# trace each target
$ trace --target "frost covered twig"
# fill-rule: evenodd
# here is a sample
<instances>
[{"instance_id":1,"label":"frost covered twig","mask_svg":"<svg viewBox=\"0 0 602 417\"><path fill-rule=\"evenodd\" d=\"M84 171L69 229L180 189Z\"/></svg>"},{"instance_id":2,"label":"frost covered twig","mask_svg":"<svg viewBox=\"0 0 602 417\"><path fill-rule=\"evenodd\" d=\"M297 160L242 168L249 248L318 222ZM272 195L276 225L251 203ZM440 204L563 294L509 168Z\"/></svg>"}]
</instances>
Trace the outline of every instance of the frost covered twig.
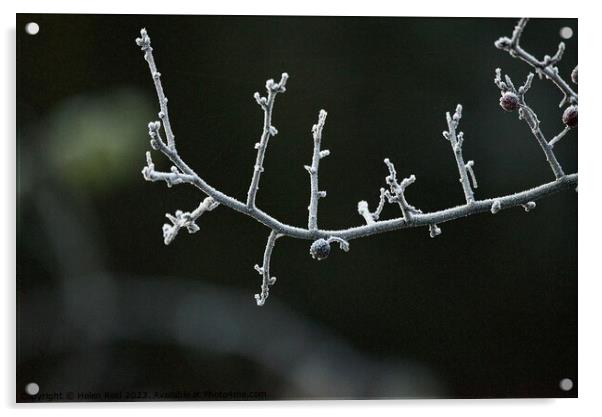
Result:
<instances>
[{"instance_id":1,"label":"frost covered twig","mask_svg":"<svg viewBox=\"0 0 602 417\"><path fill-rule=\"evenodd\" d=\"M155 171L155 166L151 158L151 154L147 150L146 155L147 161L147 165L143 168L142 173L144 178L148 181L156 182L157 181L165 181L168 187L178 184L185 183L194 183L194 177L190 175L183 174L174 166L172 168L170 173L163 172L159 172Z\"/></svg>"},{"instance_id":2,"label":"frost covered twig","mask_svg":"<svg viewBox=\"0 0 602 417\"><path fill-rule=\"evenodd\" d=\"M167 105L168 100L164 93L160 78L161 74L157 69L152 52L153 50L150 39L145 29L142 29L140 33L141 37L136 39L136 43L144 53L144 57L148 64L153 79L159 102L160 108L159 116L163 123L163 125L167 139L167 144L169 148L174 149L175 147L175 137L172 130L169 118Z\"/></svg>"},{"instance_id":3,"label":"frost covered twig","mask_svg":"<svg viewBox=\"0 0 602 417\"><path fill-rule=\"evenodd\" d=\"M520 20L511 39L503 38L496 42L497 46L524 60L557 84L573 104L565 112L562 119L568 127L548 143L541 131L536 113L525 103L524 94L529 88L534 77L531 73L524 85L517 90L509 77L501 80L501 71L497 70L495 82L502 92L500 103L507 110L519 110L519 114L527 123L543 149L555 175L556 180L518 193L479 200L475 199L473 189L477 188L473 161L464 162L462 153L463 133L457 131L462 109L459 104L454 115L447 114L448 131L444 132L452 147L465 197L465 204L426 213L409 204L405 195L406 188L417 180L413 174L399 182L395 167L389 159L384 160L389 172L385 179L388 189L381 188L379 203L374 212L370 212L366 200L357 204L358 213L365 219L365 224L338 230L321 229L318 225L318 199L326 194L318 188L319 160L329 155L329 150L321 150L321 137L327 112L321 110L317 124L313 128L314 149L311 166L305 166L310 175L311 191L307 228L293 226L282 222L256 207L256 197L269 138L278 132L271 122L275 95L284 92L288 76L284 72L279 83L272 80L266 82L267 98L255 93L255 99L264 112L264 123L260 141L256 143L257 155L246 202L229 196L211 186L184 162L176 150L175 141L167 110L167 102L152 51L150 38L144 28L136 42L144 52L159 100L159 120L148 123L151 148L164 154L173 164L170 172L157 172L149 151L147 154L147 164L141 172L147 181L165 181L168 186L179 184L191 184L207 196L193 212L176 211L174 215L166 214L171 223L163 226L165 244L171 243L181 228L186 228L190 234L199 230L196 221L202 214L222 205L254 219L270 229L262 265L255 265L255 270L262 275L261 293L255 295L258 306L264 304L276 279L270 275L270 260L277 239L284 236L312 241L309 252L314 259L321 260L329 256L332 243L338 243L342 251L349 251L349 240L411 227L427 227L432 238L442 233L439 224L480 213L496 213L507 208L522 207L526 212L535 209L536 201L556 192L577 187L577 173L565 175L552 150L553 146L577 123L577 97L571 89L567 89L554 66L561 58L564 46L553 56L540 62L520 48L518 43L527 20ZM398 203L402 216L384 220L380 219L385 203ZM162 126L168 141L163 141L160 132ZM572 80L576 83L577 73L575 68Z\"/></svg>"},{"instance_id":4,"label":"frost covered twig","mask_svg":"<svg viewBox=\"0 0 602 417\"><path fill-rule=\"evenodd\" d=\"M476 178L473 169L474 161L464 162L462 146L463 146L463 132L456 132L462 115L462 106L458 104L455 112L452 117L449 112L445 114L448 126L448 131L444 131L443 134L444 138L450 142L456 161L460 177L459 180L463 189L466 201L469 204L474 201L474 194L470 184L467 171L470 170L474 187L477 188Z\"/></svg>"},{"instance_id":5,"label":"frost covered twig","mask_svg":"<svg viewBox=\"0 0 602 417\"><path fill-rule=\"evenodd\" d=\"M376 210L373 212L369 211L368 203L363 200L359 202L357 206L359 214L365 218L367 224L371 224L378 220L384 206L387 193L385 188L380 188L380 196L379 203Z\"/></svg>"},{"instance_id":6,"label":"frost covered twig","mask_svg":"<svg viewBox=\"0 0 602 417\"><path fill-rule=\"evenodd\" d=\"M270 267L271 255L275 246L276 240L282 235L273 230L272 230L267 240L262 266L256 264L254 268L262 277L261 294L255 294L255 298L258 306L263 306L269 295L269 287L276 283L276 277L270 276Z\"/></svg>"},{"instance_id":7,"label":"frost covered twig","mask_svg":"<svg viewBox=\"0 0 602 417\"><path fill-rule=\"evenodd\" d=\"M256 207L256 196L259 186L259 182L261 174L264 170L263 163L268 143L270 136L275 136L278 132L276 128L272 125L272 116L275 99L278 93L284 93L286 90L286 84L288 77L288 73L282 73L280 82L276 84L272 78L266 82L267 97L261 97L257 91L254 95L255 99L264 112L264 120L262 134L259 142L254 145L257 151L256 161L254 167L252 179L247 196L247 201L246 205L249 210L254 210Z\"/></svg>"},{"instance_id":8,"label":"frost covered twig","mask_svg":"<svg viewBox=\"0 0 602 417\"><path fill-rule=\"evenodd\" d=\"M318 204L318 199L326 197L326 191L320 191L318 184L318 172L320 160L326 157L330 154L330 150L325 150L321 151L321 137L327 114L326 110L320 110L318 123L312 126L312 131L314 143L314 148L311 166L305 165L305 168L308 172L310 176L310 186L311 190L308 221L308 230L317 230Z\"/></svg>"},{"instance_id":9,"label":"frost covered twig","mask_svg":"<svg viewBox=\"0 0 602 417\"><path fill-rule=\"evenodd\" d=\"M211 211L220 204L211 197L206 197L199 205L196 209L191 212L183 212L180 210L175 211L175 216L168 213L165 216L170 220L172 224L164 224L163 227L164 241L165 245L169 245L177 235L180 229L184 227L187 229L190 234L196 233L199 229L198 225L195 222L203 213Z\"/></svg>"},{"instance_id":10,"label":"frost covered twig","mask_svg":"<svg viewBox=\"0 0 602 417\"><path fill-rule=\"evenodd\" d=\"M530 89L534 75L531 72L522 86L516 89L511 79L507 74L504 82L501 77L501 69L497 67L494 81L500 90L502 95L500 99L500 103L503 108L510 111L518 109L520 119L525 120L529 127L533 135L541 147L554 174L557 179L564 176L564 172L557 159L553 150L553 144L548 143L540 127L540 122L534 110L526 104L525 97L525 93Z\"/></svg>"},{"instance_id":11,"label":"frost covered twig","mask_svg":"<svg viewBox=\"0 0 602 417\"><path fill-rule=\"evenodd\" d=\"M555 147L553 146L562 139L570 129L570 127L566 126L560 133L548 142L549 147L551 148Z\"/></svg>"},{"instance_id":12,"label":"frost covered twig","mask_svg":"<svg viewBox=\"0 0 602 417\"><path fill-rule=\"evenodd\" d=\"M387 158L384 161L389 171L389 175L384 179L391 189L385 192L385 196L389 203L397 203L399 206L403 216L404 221L407 223L411 223L414 214L422 213L421 211L408 203L405 197L405 192L406 188L415 182L416 178L413 174L408 177L403 179L400 184L397 179L397 175L394 164Z\"/></svg>"},{"instance_id":13,"label":"frost covered twig","mask_svg":"<svg viewBox=\"0 0 602 417\"><path fill-rule=\"evenodd\" d=\"M560 108L566 103L577 104L578 100L578 96L564 79L560 75L557 65L562 58L566 45L562 42L559 43L557 51L553 56L545 55L543 60L539 60L531 54L523 49L520 44L520 40L529 18L522 18L516 25L511 38L505 37L501 37L495 42L495 46L500 49L507 51L513 57L520 59L533 67L541 78L545 77L551 80L560 90L564 96L560 104Z\"/></svg>"}]
</instances>

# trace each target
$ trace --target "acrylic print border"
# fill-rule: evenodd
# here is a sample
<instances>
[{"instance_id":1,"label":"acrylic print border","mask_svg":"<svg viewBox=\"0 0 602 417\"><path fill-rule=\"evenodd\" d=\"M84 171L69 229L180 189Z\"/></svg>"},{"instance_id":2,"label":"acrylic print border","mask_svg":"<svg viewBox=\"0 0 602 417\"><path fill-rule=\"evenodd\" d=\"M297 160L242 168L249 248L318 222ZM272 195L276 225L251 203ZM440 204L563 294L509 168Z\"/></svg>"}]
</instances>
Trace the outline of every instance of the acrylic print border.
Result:
<instances>
[{"instance_id":1,"label":"acrylic print border","mask_svg":"<svg viewBox=\"0 0 602 417\"><path fill-rule=\"evenodd\" d=\"M447 411L452 415L481 415L483 411L494 415L506 415L507 411L504 407L511 406L515 409L531 410L535 407L547 409L548 415L561 415L578 410L590 410L597 406L587 399L577 402L566 399L553 402L544 402L536 400L473 402L467 401L443 402L448 406L452 407ZM589 222L588 219L592 219L594 204L580 204L580 213L582 229L580 235L581 248L587 255L580 257L580 267L581 275L591 275L594 270L590 261L594 259L592 251L595 245L586 242L592 242L595 231L599 226L594 222ZM453 6L445 2L438 2L437 12L442 15L452 15L456 13L466 16L470 15L481 16L497 16L500 12L498 5L480 5L476 6L465 2L455 2ZM597 292L595 288L598 281L594 280L587 280L582 283L580 292L585 303L580 303L581 318L580 322L584 328L595 329L594 317L598 315L599 303L590 302ZM339 10L334 14L342 14L353 10L352 14L367 14L374 13L382 15L389 13L395 15L407 14L418 15L430 14L431 6L411 4L404 6L404 11L394 7L381 6L375 9L372 2L371 7L365 6L361 8L355 7ZM587 176L595 165L592 160L596 152L586 152L586 150L594 150L599 144L590 142L581 146L580 157L581 167L587 171L582 180L583 184L579 199L583 202L591 202L593 195L587 191L594 188L586 186L591 185L595 175ZM586 12L583 7L571 13L580 13L586 17L580 18L581 48L585 50L591 50L590 46L593 32L595 15L594 11ZM596 332L582 332L580 334L580 352L583 352L582 363L597 364L594 353L599 342ZM250 415L279 410L282 407L291 411L291 407L300 407L300 402L289 405L280 403L265 407L260 405L251 407L241 404L221 405L221 409L228 409L233 412L239 413L242 406ZM586 387L594 387L596 378L592 371L600 367L596 365L582 370L579 377L582 384L582 398L593 398L594 392ZM171 2L168 10L163 2L148 2L151 10L167 13L171 12L190 13L191 5L184 2ZM70 2L70 6L53 4L50 12L71 11L75 10L89 12L102 12L104 8L98 5ZM437 414L440 402L420 401L422 402L403 403L404 408L431 414ZM536 5L529 5L522 2L508 2L507 10L516 10L520 8L528 12L527 15L536 15L542 10ZM265 14L272 10L282 10L283 15L292 12L289 6L285 7L276 2L263 3L259 8L264 12L255 10L254 13ZM564 2L549 2L544 13L549 15L563 16L566 10ZM308 2L303 2L307 4L300 14L313 14L318 10L318 14L328 14L327 7L322 2L307 6ZM112 10L124 12L133 12L139 8L123 2L109 1ZM346 405L342 403L336 403L338 409L346 409L350 414L357 413L365 413L365 409L357 410L365 405L357 403ZM131 406L146 408L145 414L154 412L150 408L168 408L173 411L174 404L139 404ZM221 2L219 13L235 13L245 7L240 4L230 4L229 8ZM103 405L81 404L78 408L86 408L90 414L99 413L104 413ZM48 413L62 414L78 411L56 404ZM388 402L378 406L380 411L396 410L400 406L401 402ZM14 391L14 380L10 375L3 381L4 387L3 392ZM584 53L580 55L580 61L587 61L594 66L599 59L590 54ZM588 134L594 132L586 117L582 122L581 129L583 135L585 128ZM7 293L9 310L14 311L12 302L13 286L9 286ZM7 174L4 178L10 178L9 172L14 175L14 170L9 168L14 165L14 160L2 165L7 167ZM311 407L326 412L330 407L326 402ZM40 5L36 2L22 2L22 7L32 7L31 3L36 3L34 9L39 11ZM197 408L199 404L178 404L179 408ZM11 355L6 352L7 363L14 363L14 350ZM12 265L8 270L15 270L13 265L9 255L3 265ZM22 404L20 414L35 413L33 409L25 410ZM9 131L15 131L13 126L9 119L4 125L9 127ZM13 315L9 313L10 328L14 329ZM4 91L9 91L14 87L14 83L8 83ZM5 215L4 217L8 229L11 215ZM587 102L597 94L582 97ZM584 73L583 82L587 84L588 73ZM7 27L14 29L9 15L9 22ZM13 187L15 182L11 180L7 182ZM593 83L591 85L593 89L600 88ZM373 404L365 407L372 408L377 406ZM12 251L5 250L3 254L8 254ZM208 404L199 405L205 408ZM583 383L590 380L591 384ZM203 9L195 12L202 13ZM51 6L42 4L46 8ZM1 112L5 115L10 113ZM129 406L124 403L123 407Z\"/></svg>"}]
</instances>

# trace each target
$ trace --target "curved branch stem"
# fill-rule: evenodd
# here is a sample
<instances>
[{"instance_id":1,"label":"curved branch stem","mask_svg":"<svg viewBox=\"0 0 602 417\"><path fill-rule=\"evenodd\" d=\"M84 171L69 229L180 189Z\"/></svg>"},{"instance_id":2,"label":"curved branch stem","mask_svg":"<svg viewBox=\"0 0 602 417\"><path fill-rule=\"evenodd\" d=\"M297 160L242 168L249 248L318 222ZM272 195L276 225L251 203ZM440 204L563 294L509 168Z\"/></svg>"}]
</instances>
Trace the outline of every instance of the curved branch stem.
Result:
<instances>
[{"instance_id":1,"label":"curved branch stem","mask_svg":"<svg viewBox=\"0 0 602 417\"><path fill-rule=\"evenodd\" d=\"M217 190L209 185L181 161L180 157L174 153L165 153L168 158L185 173L191 173L194 177L192 184L221 204L250 217L285 236L301 239L312 240L336 236L348 241L354 239L395 230L412 227L427 227L431 225L446 222L479 213L488 212L494 201L500 201L501 209L509 208L523 205L531 201L536 201L556 192L577 186L578 178L578 173L563 176L556 180L525 191L496 198L477 200L472 203L428 213L413 213L411 222L406 222L403 217L387 220L379 221L361 226L338 230L310 230L289 225L281 222L259 209L249 212L245 204Z\"/></svg>"}]
</instances>

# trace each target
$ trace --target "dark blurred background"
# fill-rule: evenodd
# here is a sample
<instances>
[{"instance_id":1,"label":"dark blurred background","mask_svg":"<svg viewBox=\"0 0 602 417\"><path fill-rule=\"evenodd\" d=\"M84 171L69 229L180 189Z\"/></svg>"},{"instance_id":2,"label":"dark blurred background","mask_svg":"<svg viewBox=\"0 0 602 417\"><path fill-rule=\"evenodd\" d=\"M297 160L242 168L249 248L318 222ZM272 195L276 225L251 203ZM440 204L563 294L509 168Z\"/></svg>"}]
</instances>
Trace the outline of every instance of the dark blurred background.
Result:
<instances>
[{"instance_id":1,"label":"dark blurred background","mask_svg":"<svg viewBox=\"0 0 602 417\"><path fill-rule=\"evenodd\" d=\"M264 91L265 80L289 72L288 91L277 99L273 123L281 133L270 141L257 204L284 223L306 225L310 183L303 165L311 161L311 128L321 107L329 111L322 144L333 153L320 166L320 185L329 195L320 202L319 223L332 230L363 224L355 205L365 198L374 209L386 173L382 158L391 157L401 177L414 173L418 181L406 193L411 203L428 212L464 202L450 145L442 137L446 112L463 103L464 158L476 160L477 199L507 194L553 180L551 170L524 122L498 108L499 91L492 82L496 66L521 84L531 68L492 46L497 37L511 34L516 19L68 15L21 15L17 15L17 150L18 154L17 283L17 401L35 401L61 392L61 400L147 400L182 399L201 391L199 399L424 398L433 397L571 397L577 394L577 195L569 191L544 198L530 214L518 209L476 216L441 225L444 234L431 240L426 229L410 229L352 241L350 253L335 252L320 264L308 255L310 241L279 239L272 260L272 273L279 278L265 307L256 307L253 297L261 283L252 265L261 262L268 230L253 220L222 207L200 218L198 234L181 233L170 246L164 247L161 230L165 212L193 210L204 196L191 187L144 182L141 172L149 148L146 123L157 118L158 106L148 67L134 41L143 26L148 29L167 96L180 155L209 183L239 200L246 197L263 117L251 94ZM556 52L561 26L574 29L559 71L567 78L577 62L577 19L533 19L523 35L523 46L539 57ZM562 129L559 92L549 81L536 79L527 97L549 139ZM577 172L577 133L573 130L555 149L566 173ZM40 395L31 398L21 391L29 381L39 383ZM38 22L41 31L34 37L23 32L26 22ZM558 387L564 377L576 384L568 393ZM387 205L383 218L398 217L398 208ZM155 152L158 169L169 165Z\"/></svg>"}]
</instances>

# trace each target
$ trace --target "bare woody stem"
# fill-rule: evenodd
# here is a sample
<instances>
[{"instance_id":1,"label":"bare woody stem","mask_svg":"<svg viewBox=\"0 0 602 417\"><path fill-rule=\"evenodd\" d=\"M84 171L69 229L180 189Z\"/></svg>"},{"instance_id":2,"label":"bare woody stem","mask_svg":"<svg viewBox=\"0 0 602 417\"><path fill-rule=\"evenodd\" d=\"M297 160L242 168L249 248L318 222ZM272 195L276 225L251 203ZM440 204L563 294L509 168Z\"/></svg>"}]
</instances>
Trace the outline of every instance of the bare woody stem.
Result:
<instances>
[{"instance_id":1,"label":"bare woody stem","mask_svg":"<svg viewBox=\"0 0 602 417\"><path fill-rule=\"evenodd\" d=\"M463 147L463 132L456 132L462 115L462 107L459 103L453 116L452 117L448 111L446 114L446 118L448 127L448 131L442 133L445 139L449 140L452 148L457 165L458 171L460 176L459 180L462 186L466 201L469 204L474 202L474 194L470 184L467 170L470 169L473 177L473 182L476 183L472 166L475 164L472 160L470 165L464 163L462 145Z\"/></svg>"},{"instance_id":2,"label":"bare woody stem","mask_svg":"<svg viewBox=\"0 0 602 417\"><path fill-rule=\"evenodd\" d=\"M313 231L289 225L281 222L259 209L249 212L246 204L219 191L212 187L203 180L186 165L176 153L170 151L165 147L159 149L177 166L184 172L193 175L190 183L209 196L213 197L215 201L223 205L252 218L284 236L300 239L311 240L322 238L327 239L333 236L339 237L348 241L350 240L410 227L429 227L434 224L447 222L479 213L489 212L494 202L499 202L500 210L515 207L520 207L530 202L539 200L551 194L577 186L578 174L570 174L556 180L525 191L500 197L481 200L477 200L473 203L428 213L412 215L412 223L407 223L403 217L380 221L365 225L338 230L329 230L321 229Z\"/></svg>"},{"instance_id":3,"label":"bare woody stem","mask_svg":"<svg viewBox=\"0 0 602 417\"><path fill-rule=\"evenodd\" d=\"M384 207L385 201L387 194L386 188L380 188L380 192L379 203L376 210L373 212L369 211L368 203L363 200L358 202L357 209L358 207L358 212L365 220L367 224L371 224L378 220L381 213Z\"/></svg>"},{"instance_id":4,"label":"bare woody stem","mask_svg":"<svg viewBox=\"0 0 602 417\"><path fill-rule=\"evenodd\" d=\"M416 176L411 175L398 183L396 170L394 165L387 157L384 161L389 171L389 175L384 179L391 189L385 192L385 196L390 203L397 203L403 215L404 222L408 224L412 223L414 215L422 212L408 203L405 194L405 189L416 181Z\"/></svg>"},{"instance_id":5,"label":"bare woody stem","mask_svg":"<svg viewBox=\"0 0 602 417\"><path fill-rule=\"evenodd\" d=\"M548 142L550 148L553 148L557 142L558 143L570 130L570 129L567 125L560 133Z\"/></svg>"},{"instance_id":6,"label":"bare woody stem","mask_svg":"<svg viewBox=\"0 0 602 417\"><path fill-rule=\"evenodd\" d=\"M168 100L164 93L161 81L161 74L158 70L152 53L153 49L151 46L150 39L145 29L141 29L141 38L138 38L137 43L144 52L144 58L147 62L151 73L158 98L160 107L160 111L158 115L162 122L166 134L168 147L174 149L175 147L175 138L170 123L167 104Z\"/></svg>"},{"instance_id":7,"label":"bare woody stem","mask_svg":"<svg viewBox=\"0 0 602 417\"><path fill-rule=\"evenodd\" d=\"M265 155L270 136L275 136L278 132L276 128L272 125L272 116L275 99L278 93L284 93L286 90L285 86L288 79L288 73L282 73L280 82L276 83L271 79L266 82L267 97L261 97L257 91L254 95L255 99L264 112L264 116L263 127L261 137L259 142L254 145L257 150L256 161L254 167L252 179L248 192L246 205L249 210L254 210L256 207L256 195L259 187L259 183L261 174L264 170L263 165Z\"/></svg>"},{"instance_id":8,"label":"bare woody stem","mask_svg":"<svg viewBox=\"0 0 602 417\"><path fill-rule=\"evenodd\" d=\"M167 246L174 240L181 228L186 228L190 234L196 233L199 229L196 221L201 215L214 209L219 205L212 197L206 197L199 205L196 209L191 212L183 212L180 210L175 211L175 216L168 213L165 216L171 221L171 225L167 223L163 225L164 242Z\"/></svg>"},{"instance_id":9,"label":"bare woody stem","mask_svg":"<svg viewBox=\"0 0 602 417\"><path fill-rule=\"evenodd\" d=\"M558 179L565 175L563 170L555 155L553 148L554 143L559 139L548 142L540 128L540 123L535 111L526 104L525 95L531 87L534 74L530 72L524 84L517 89L507 74L502 81L501 69L497 67L494 82L501 91L502 95L508 92L516 95L519 107L519 119L525 120L536 140L542 149L556 179ZM566 128L563 133L559 134L560 138L566 133Z\"/></svg>"},{"instance_id":10,"label":"bare woody stem","mask_svg":"<svg viewBox=\"0 0 602 417\"><path fill-rule=\"evenodd\" d=\"M264 254L262 266L256 264L254 268L262 277L261 294L255 294L256 302L258 306L263 306L269 295L269 287L275 284L277 278L270 276L270 266L271 256L277 239L282 236L282 235L273 230L272 230L268 238Z\"/></svg>"},{"instance_id":11,"label":"bare woody stem","mask_svg":"<svg viewBox=\"0 0 602 417\"><path fill-rule=\"evenodd\" d=\"M563 170L555 155L553 148L553 144L548 143L540 128L540 123L536 114L530 107L525 104L520 109L523 117L529 126L533 135L536 139L542 149L551 168L556 178L558 179L565 175Z\"/></svg>"},{"instance_id":12,"label":"bare woody stem","mask_svg":"<svg viewBox=\"0 0 602 417\"><path fill-rule=\"evenodd\" d=\"M329 150L321 151L321 137L327 114L326 110L320 110L318 122L317 124L313 125L312 130L314 144L312 160L311 166L304 166L310 176L310 204L308 208L309 213L308 218L308 230L317 230L318 208L318 202L320 198L326 197L326 191L319 191L318 173L320 160L330 154Z\"/></svg>"},{"instance_id":13,"label":"bare woody stem","mask_svg":"<svg viewBox=\"0 0 602 417\"><path fill-rule=\"evenodd\" d=\"M495 42L495 46L500 49L507 51L511 56L519 59L525 62L534 68L540 77L544 76L552 81L564 95L563 99L560 104L561 108L567 101L573 104L578 104L578 96L564 79L560 75L558 69L555 65L561 60L565 49L565 44L560 42L556 53L552 56L546 55L543 60L539 60L520 46L520 39L528 22L529 18L521 18L515 27L511 38L505 37L501 37Z\"/></svg>"}]
</instances>

